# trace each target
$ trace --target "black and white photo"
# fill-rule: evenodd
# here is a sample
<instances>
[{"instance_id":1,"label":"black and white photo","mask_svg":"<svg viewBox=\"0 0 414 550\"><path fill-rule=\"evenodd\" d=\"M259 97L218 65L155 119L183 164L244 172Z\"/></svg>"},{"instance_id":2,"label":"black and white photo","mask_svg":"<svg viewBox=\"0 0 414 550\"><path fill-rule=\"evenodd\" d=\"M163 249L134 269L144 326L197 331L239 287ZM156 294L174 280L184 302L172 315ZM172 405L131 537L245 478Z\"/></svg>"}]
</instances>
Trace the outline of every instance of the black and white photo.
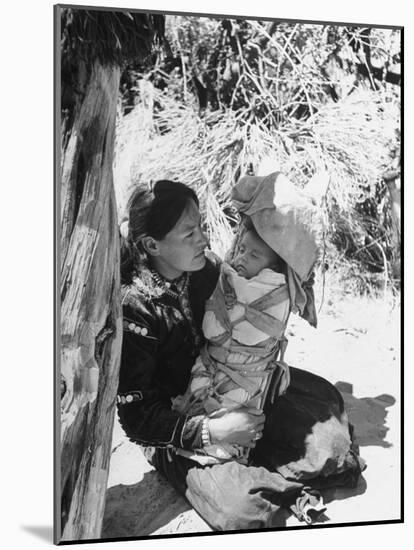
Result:
<instances>
[{"instance_id":1,"label":"black and white photo","mask_svg":"<svg viewBox=\"0 0 414 550\"><path fill-rule=\"evenodd\" d=\"M85 542L303 529L317 527L402 522L402 421L401 302L403 269L401 207L403 170L402 151L403 27L362 21L358 23L288 19L263 17L252 8L249 16L135 9L55 5L55 208L56 224L55 543Z\"/></svg>"}]
</instances>

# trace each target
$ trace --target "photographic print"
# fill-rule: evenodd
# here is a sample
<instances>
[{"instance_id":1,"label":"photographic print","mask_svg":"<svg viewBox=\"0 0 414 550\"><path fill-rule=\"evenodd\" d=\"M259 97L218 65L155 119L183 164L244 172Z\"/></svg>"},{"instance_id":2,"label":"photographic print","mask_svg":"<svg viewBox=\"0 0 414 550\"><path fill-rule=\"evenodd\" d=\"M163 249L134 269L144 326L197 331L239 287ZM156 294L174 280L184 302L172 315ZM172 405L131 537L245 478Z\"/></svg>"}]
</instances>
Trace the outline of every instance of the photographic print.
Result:
<instances>
[{"instance_id":1,"label":"photographic print","mask_svg":"<svg viewBox=\"0 0 414 550\"><path fill-rule=\"evenodd\" d=\"M403 27L358 23L277 19L263 18L253 10L247 17L66 5L55 5L56 328L55 417L55 544L334 526L402 522L401 431L401 297L402 289L401 178Z\"/></svg>"}]
</instances>

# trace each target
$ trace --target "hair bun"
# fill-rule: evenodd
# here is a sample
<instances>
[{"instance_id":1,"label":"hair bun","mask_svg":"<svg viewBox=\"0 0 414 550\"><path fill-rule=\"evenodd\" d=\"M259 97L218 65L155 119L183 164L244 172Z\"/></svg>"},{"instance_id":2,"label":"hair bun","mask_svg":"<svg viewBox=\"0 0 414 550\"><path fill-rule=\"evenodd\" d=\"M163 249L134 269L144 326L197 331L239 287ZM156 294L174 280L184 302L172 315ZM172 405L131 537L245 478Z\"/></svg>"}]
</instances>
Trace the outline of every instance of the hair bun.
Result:
<instances>
[{"instance_id":1,"label":"hair bun","mask_svg":"<svg viewBox=\"0 0 414 550\"><path fill-rule=\"evenodd\" d=\"M173 182L166 180L159 180L153 185L152 189L154 196L158 196L160 194L167 191L171 191L173 186Z\"/></svg>"},{"instance_id":2,"label":"hair bun","mask_svg":"<svg viewBox=\"0 0 414 550\"><path fill-rule=\"evenodd\" d=\"M155 197L158 198L162 195L169 195L171 194L183 196L184 195L188 196L189 190L190 189L180 182L168 180L158 180L153 186L152 191Z\"/></svg>"}]
</instances>

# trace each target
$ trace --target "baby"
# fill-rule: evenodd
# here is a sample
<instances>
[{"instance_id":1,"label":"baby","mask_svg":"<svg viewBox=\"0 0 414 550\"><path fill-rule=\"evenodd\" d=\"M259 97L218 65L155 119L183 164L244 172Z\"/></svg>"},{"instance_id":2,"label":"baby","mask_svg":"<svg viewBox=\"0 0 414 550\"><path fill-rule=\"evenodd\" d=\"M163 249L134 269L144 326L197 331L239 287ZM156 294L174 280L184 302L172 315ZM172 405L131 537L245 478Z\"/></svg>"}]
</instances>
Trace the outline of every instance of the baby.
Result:
<instances>
[{"instance_id":1,"label":"baby","mask_svg":"<svg viewBox=\"0 0 414 550\"><path fill-rule=\"evenodd\" d=\"M184 396L180 396L173 401L173 408L187 414L206 414L212 418L227 411L242 407L262 409L273 372L277 368L282 379L280 392L285 391L288 381L288 367L282 361L276 361L277 354L284 351L284 333L290 310L289 294L284 273L287 265L269 245L259 236L248 217L243 225L232 263L223 263L218 283L213 294L207 303L202 328L207 341L192 370L189 386ZM232 459L247 462L248 449L235 444L207 445L195 454L204 456L204 463L212 463Z\"/></svg>"}]
</instances>

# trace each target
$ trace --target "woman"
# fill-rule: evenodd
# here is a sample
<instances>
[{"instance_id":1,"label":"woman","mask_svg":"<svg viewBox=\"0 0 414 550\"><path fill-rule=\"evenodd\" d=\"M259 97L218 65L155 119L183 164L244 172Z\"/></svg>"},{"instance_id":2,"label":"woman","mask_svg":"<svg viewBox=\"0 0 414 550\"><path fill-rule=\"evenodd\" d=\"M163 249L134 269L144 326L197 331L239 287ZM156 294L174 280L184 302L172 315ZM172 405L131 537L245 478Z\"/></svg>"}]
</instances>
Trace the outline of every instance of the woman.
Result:
<instances>
[{"instance_id":1,"label":"woman","mask_svg":"<svg viewBox=\"0 0 414 550\"><path fill-rule=\"evenodd\" d=\"M188 384L192 366L203 342L201 327L205 303L214 290L219 274L218 260L204 253L207 242L202 231L197 195L182 183L161 181L156 183L153 190L138 190L130 200L128 228L122 252L122 297L124 320L124 333L118 399L118 411L121 424L130 440L152 449L150 461L190 503L214 530L254 529L279 525L286 509L292 510L300 520L310 521L310 507L320 511L320 500L316 492L303 486L321 487L343 484L356 484L361 467L351 447L345 415L341 396L333 386L321 378L297 369L291 369L291 384L287 392L274 403L269 399L263 411L240 409L206 421L205 416L185 416L171 409L171 399L184 393ZM176 453L176 449L195 450L207 444L236 444L253 449L249 466L232 461L207 467Z\"/></svg>"}]
</instances>

